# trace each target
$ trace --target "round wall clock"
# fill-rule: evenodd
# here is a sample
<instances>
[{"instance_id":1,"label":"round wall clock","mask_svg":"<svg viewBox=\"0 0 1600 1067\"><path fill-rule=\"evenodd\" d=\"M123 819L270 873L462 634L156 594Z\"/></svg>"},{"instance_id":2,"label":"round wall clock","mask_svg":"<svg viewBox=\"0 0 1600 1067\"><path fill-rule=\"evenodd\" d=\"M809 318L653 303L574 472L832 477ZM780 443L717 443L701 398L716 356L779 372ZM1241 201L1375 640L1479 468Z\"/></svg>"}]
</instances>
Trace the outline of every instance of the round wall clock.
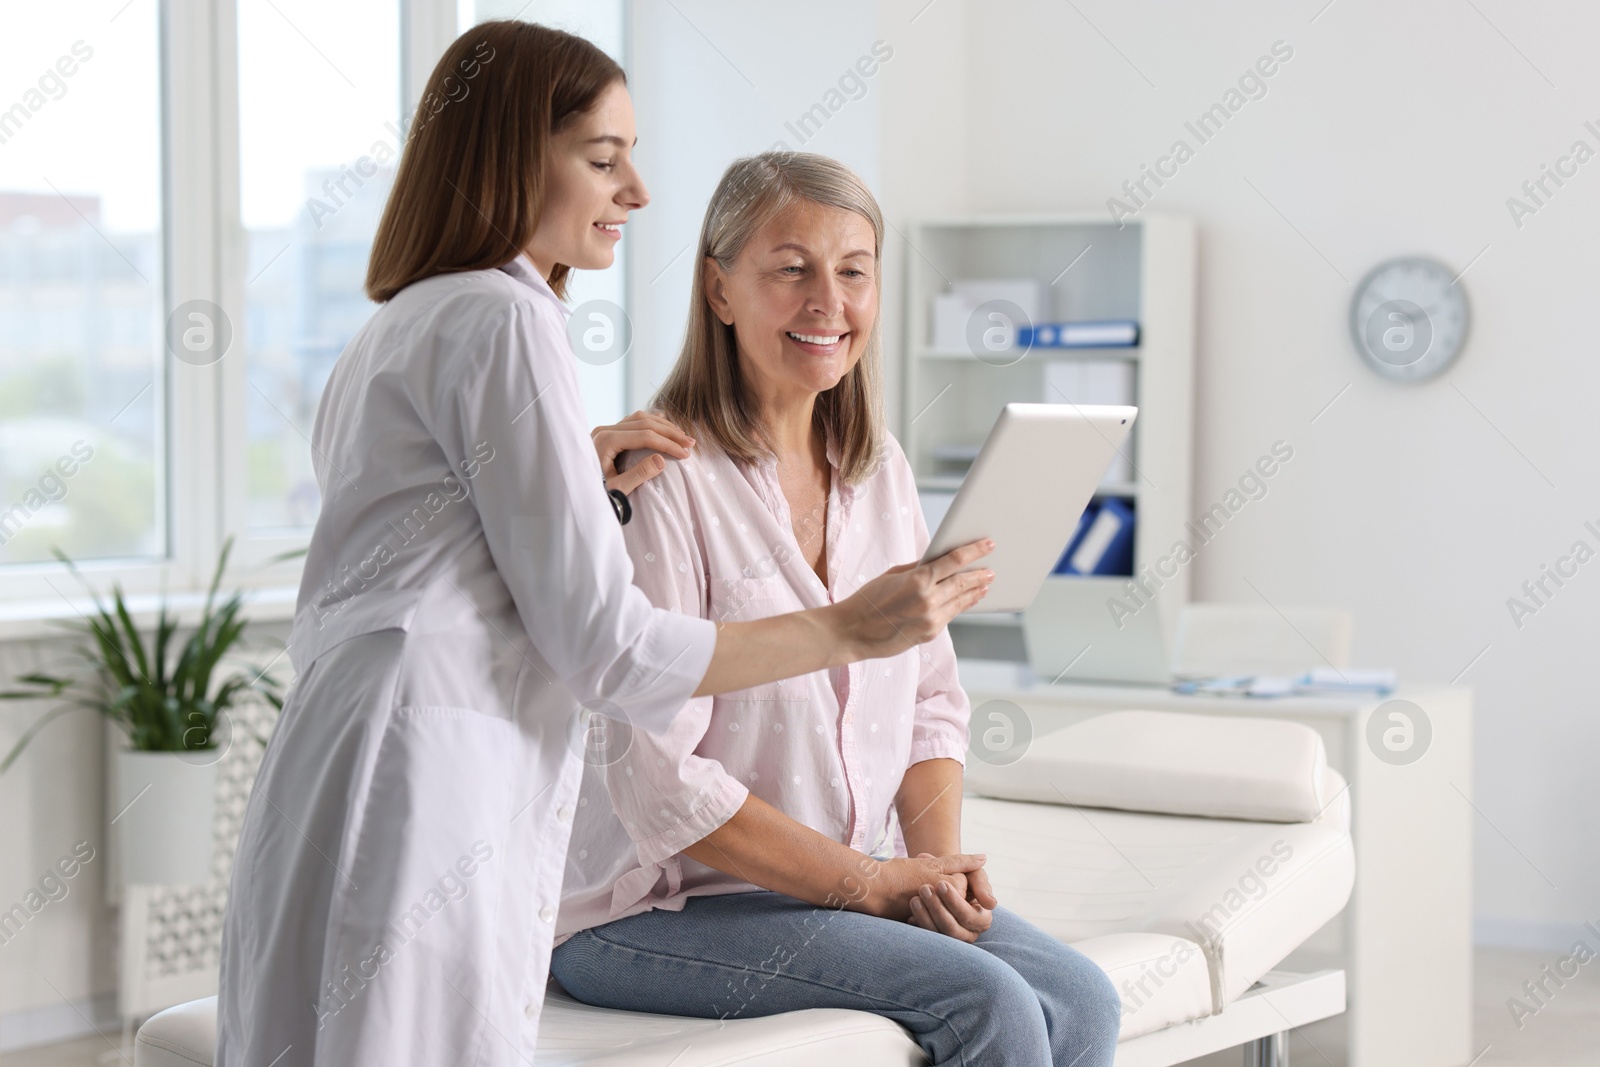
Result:
<instances>
[{"instance_id":1,"label":"round wall clock","mask_svg":"<svg viewBox=\"0 0 1600 1067\"><path fill-rule=\"evenodd\" d=\"M1465 291L1447 266L1423 257L1400 257L1377 265L1359 283L1351 300L1350 317L1352 340L1360 357L1377 373L1394 381L1417 382L1437 376L1458 357L1465 341L1469 323L1469 309Z\"/></svg>"}]
</instances>

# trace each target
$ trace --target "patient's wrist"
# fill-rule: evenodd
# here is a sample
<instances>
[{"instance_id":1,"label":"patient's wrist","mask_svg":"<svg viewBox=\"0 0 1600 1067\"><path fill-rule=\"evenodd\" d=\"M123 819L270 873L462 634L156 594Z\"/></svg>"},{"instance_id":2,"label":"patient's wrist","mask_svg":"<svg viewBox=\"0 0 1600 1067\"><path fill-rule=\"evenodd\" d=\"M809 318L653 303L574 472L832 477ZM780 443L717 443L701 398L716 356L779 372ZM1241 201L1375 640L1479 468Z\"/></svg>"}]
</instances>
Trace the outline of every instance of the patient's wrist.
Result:
<instances>
[{"instance_id":1,"label":"patient's wrist","mask_svg":"<svg viewBox=\"0 0 1600 1067\"><path fill-rule=\"evenodd\" d=\"M893 888L887 885L888 875L883 862L873 857L851 850L849 857L834 879L834 889L827 894L824 904L829 907L856 911L882 917L892 908Z\"/></svg>"},{"instance_id":2,"label":"patient's wrist","mask_svg":"<svg viewBox=\"0 0 1600 1067\"><path fill-rule=\"evenodd\" d=\"M811 609L803 613L811 624L821 628L825 631L828 650L828 668L843 666L871 657L872 651L861 624L859 613L855 611L845 602L839 602L819 608Z\"/></svg>"}]
</instances>

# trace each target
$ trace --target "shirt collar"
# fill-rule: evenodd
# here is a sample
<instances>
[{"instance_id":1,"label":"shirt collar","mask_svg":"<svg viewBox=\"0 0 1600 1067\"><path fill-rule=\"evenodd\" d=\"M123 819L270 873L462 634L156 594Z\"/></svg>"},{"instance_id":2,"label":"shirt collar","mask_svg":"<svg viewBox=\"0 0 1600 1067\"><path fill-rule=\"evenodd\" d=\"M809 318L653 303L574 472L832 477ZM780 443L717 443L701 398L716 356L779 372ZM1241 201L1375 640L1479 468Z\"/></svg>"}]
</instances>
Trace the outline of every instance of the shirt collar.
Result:
<instances>
[{"instance_id":1,"label":"shirt collar","mask_svg":"<svg viewBox=\"0 0 1600 1067\"><path fill-rule=\"evenodd\" d=\"M563 316L570 317L571 309L557 296L526 254L522 253L512 260L498 268L513 278L543 295L559 308Z\"/></svg>"}]
</instances>

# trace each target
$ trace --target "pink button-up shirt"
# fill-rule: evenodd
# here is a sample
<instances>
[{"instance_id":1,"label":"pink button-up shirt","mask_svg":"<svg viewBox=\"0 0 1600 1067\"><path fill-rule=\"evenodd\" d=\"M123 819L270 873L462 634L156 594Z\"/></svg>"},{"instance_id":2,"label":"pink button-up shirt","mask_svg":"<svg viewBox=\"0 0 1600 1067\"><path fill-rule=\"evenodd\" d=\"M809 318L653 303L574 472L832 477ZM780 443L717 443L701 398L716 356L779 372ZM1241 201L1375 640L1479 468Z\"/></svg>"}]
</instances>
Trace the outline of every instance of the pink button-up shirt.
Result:
<instances>
[{"instance_id":1,"label":"pink button-up shirt","mask_svg":"<svg viewBox=\"0 0 1600 1067\"><path fill-rule=\"evenodd\" d=\"M556 932L558 943L575 932L656 907L679 911L690 897L758 889L680 853L727 822L752 792L790 817L858 851L881 857L905 854L892 803L908 766L941 756L964 762L970 707L957 678L955 655L947 632L935 639L891 658L870 660L718 696L692 699L663 736L635 728L626 742L615 736L589 759L578 802ZM815 529L825 520L819 513L794 524L772 460L742 465L704 444L688 459L674 462L633 495L634 516L624 531L638 584L656 605L714 620L749 620L824 605L847 596L890 566L918 560L929 541L911 469L898 443L888 435L877 472L852 488L839 478L837 452L830 441L826 586L803 557L792 528Z\"/></svg>"}]
</instances>

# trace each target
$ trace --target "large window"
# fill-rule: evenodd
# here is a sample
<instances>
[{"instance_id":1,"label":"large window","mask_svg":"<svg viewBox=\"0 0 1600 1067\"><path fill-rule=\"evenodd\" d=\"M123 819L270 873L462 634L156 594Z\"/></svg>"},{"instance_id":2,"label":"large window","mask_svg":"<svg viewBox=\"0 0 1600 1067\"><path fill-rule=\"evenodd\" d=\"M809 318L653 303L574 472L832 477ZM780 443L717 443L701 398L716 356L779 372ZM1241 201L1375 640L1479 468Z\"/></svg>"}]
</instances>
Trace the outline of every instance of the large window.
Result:
<instances>
[{"instance_id":1,"label":"large window","mask_svg":"<svg viewBox=\"0 0 1600 1067\"><path fill-rule=\"evenodd\" d=\"M338 355L376 308L362 293L371 242L395 173L411 111L434 60L455 34L486 18L541 20L582 34L622 59L625 0L86 0L69 4L15 4L0 42L0 599L56 601L74 591L50 562L56 548L133 592L193 589L208 576L224 537L237 538L235 579L248 584L294 582L296 562L269 564L305 541L321 507L309 443L323 388ZM577 367L591 422L614 421L624 413L625 360L581 362ZM576 278L572 300L626 305L621 264Z\"/></svg>"},{"instance_id":2,"label":"large window","mask_svg":"<svg viewBox=\"0 0 1600 1067\"><path fill-rule=\"evenodd\" d=\"M6 33L0 35L0 506L0 565L48 561L54 545L78 558L155 557L166 553L163 327L164 279L158 11L152 2L18 4L8 9Z\"/></svg>"},{"instance_id":3,"label":"large window","mask_svg":"<svg viewBox=\"0 0 1600 1067\"><path fill-rule=\"evenodd\" d=\"M239 0L238 21L240 203L246 253L242 345L247 366L244 398L249 528L259 531L303 530L315 521L319 499L307 442L323 386L338 355L374 309L362 292L370 245L391 184L401 146L400 12L395 0Z\"/></svg>"}]
</instances>

